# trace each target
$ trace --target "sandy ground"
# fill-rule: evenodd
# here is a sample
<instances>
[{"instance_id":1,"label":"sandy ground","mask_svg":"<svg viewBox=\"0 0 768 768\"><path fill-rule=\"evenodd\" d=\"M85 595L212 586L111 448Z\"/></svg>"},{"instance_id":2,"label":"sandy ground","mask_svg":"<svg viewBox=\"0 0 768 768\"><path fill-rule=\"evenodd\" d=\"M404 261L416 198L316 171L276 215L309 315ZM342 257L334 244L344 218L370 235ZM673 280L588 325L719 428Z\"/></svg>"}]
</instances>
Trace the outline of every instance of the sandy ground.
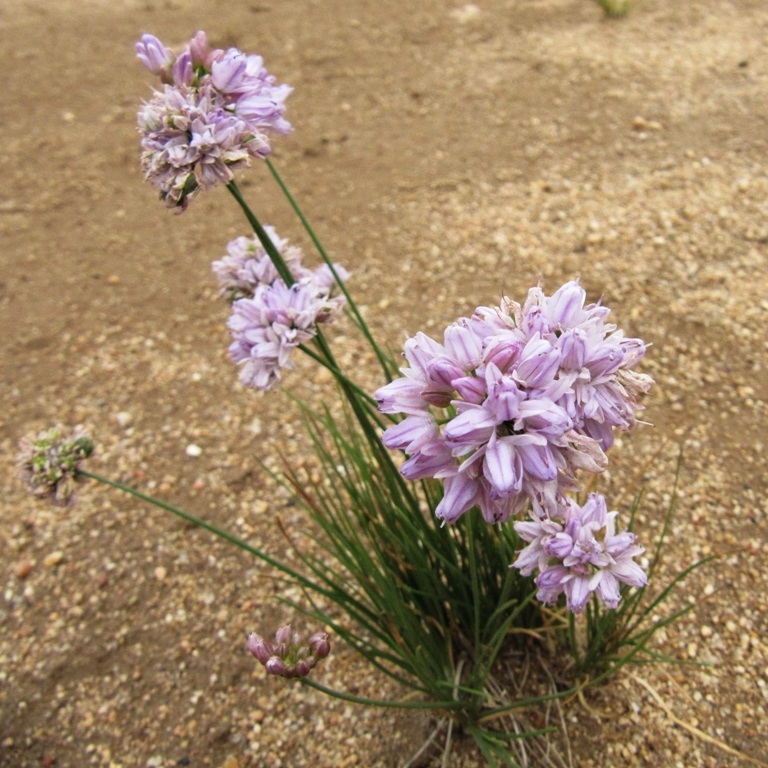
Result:
<instances>
[{"instance_id":1,"label":"sandy ground","mask_svg":"<svg viewBox=\"0 0 768 768\"><path fill-rule=\"evenodd\" d=\"M303 526L291 500L270 486L257 461L279 448L300 462L308 449L287 398L244 391L227 356L226 307L218 300L209 265L247 227L224 189L198 199L181 218L167 213L140 177L135 112L152 79L133 57L133 42L145 31L178 46L200 28L217 44L260 53L279 80L294 85L288 113L296 132L275 144L275 161L333 255L355 273L351 284L377 334L394 348L419 329L435 334L457 317L506 293L519 300L539 278L548 291L577 276L594 299L603 296L626 331L654 342L645 367L659 382L648 403L649 426L620 441L601 490L621 509L645 486L641 535L652 541L669 498L678 453L685 451L677 512L659 583L704 555L718 557L689 580L668 611L691 602L693 611L659 638L659 651L703 666L636 667L585 701L570 701L564 712L573 766L731 767L768 764L768 567L765 437L768 351L763 329L768 318L766 130L768 123L768 11L763 0L644 0L628 18L608 23L590 0L479 0L477 4L289 0L269 2L7 0L0 4L0 34L6 82L1 114L6 178L0 198L0 327L2 331L0 525L0 765L5 767L402 766L424 741L430 722L341 704L265 679L243 650L244 634L290 620L275 598L286 588L248 558L169 516L97 487L83 488L78 505L63 511L37 504L17 484L12 465L20 436L55 423L86 424L100 446L92 468L156 493L287 557L274 522ZM241 185L263 220L297 244L307 245L263 167L240 174ZM340 648L320 679L360 693L398 694ZM286 381L306 397L328 397L328 389L303 362ZM481 765L470 743L457 741L449 766ZM341 324L331 336L350 361L358 352ZM568 746L561 737L555 746L568 761ZM361 377L377 381L361 359Z\"/></svg>"}]
</instances>

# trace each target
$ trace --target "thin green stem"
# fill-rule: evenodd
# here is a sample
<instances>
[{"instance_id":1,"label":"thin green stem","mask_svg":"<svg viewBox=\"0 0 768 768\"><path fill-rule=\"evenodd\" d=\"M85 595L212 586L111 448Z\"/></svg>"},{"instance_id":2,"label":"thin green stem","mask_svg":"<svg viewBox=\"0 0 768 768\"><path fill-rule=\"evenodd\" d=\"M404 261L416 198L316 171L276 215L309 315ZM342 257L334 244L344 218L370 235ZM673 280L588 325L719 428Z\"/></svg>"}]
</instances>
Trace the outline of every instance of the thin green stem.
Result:
<instances>
[{"instance_id":1,"label":"thin green stem","mask_svg":"<svg viewBox=\"0 0 768 768\"><path fill-rule=\"evenodd\" d=\"M287 287L293 285L295 280L287 264L259 221L246 202L241 193L235 181L233 180L227 184L227 188L238 203L258 238Z\"/></svg>"},{"instance_id":2,"label":"thin green stem","mask_svg":"<svg viewBox=\"0 0 768 768\"><path fill-rule=\"evenodd\" d=\"M359 400L362 390L344 375L336 361L329 346L322 333L320 328L316 326L315 343L321 354L312 356L332 372L345 393L366 433L371 436L371 424L367 414L374 401L366 394L364 400L366 407L360 408ZM227 188L238 203L262 245L272 261L280 276L289 287L295 280L286 262L243 197L235 181L227 183ZM345 288L323 251L323 257L329 264L334 276L352 305ZM290 193L285 191L291 201ZM302 222L306 221L301 214ZM375 342L370 339L376 349Z\"/></svg>"},{"instance_id":3,"label":"thin green stem","mask_svg":"<svg viewBox=\"0 0 768 768\"><path fill-rule=\"evenodd\" d=\"M388 382L396 375L396 371L373 337L354 300L339 275L333 263L306 217L272 162L267 158L266 163L271 173L311 239L322 259L327 264L339 287L346 299L349 307L357 322L358 327L372 348L381 366Z\"/></svg>"},{"instance_id":4,"label":"thin green stem","mask_svg":"<svg viewBox=\"0 0 768 768\"><path fill-rule=\"evenodd\" d=\"M479 661L481 650L480 646L481 640L480 617L481 602L480 589L478 577L474 529L475 525L475 517L472 517L467 528L467 546L469 554L471 584L473 600L473 661L476 666Z\"/></svg>"},{"instance_id":5,"label":"thin green stem","mask_svg":"<svg viewBox=\"0 0 768 768\"><path fill-rule=\"evenodd\" d=\"M372 406L376 406L377 402L373 396L353 381L347 378L340 370L337 366L333 365L327 360L304 344L300 344L299 349L318 363L326 368L338 379L343 377L348 383L365 402Z\"/></svg>"},{"instance_id":6,"label":"thin green stem","mask_svg":"<svg viewBox=\"0 0 768 768\"><path fill-rule=\"evenodd\" d=\"M312 590L327 594L325 590L293 569L270 556L261 550L252 546L238 537L192 514L159 499L124 484L85 470L79 469L77 474L124 492L152 505L169 512L203 529L251 554L300 582L304 586Z\"/></svg>"},{"instance_id":7,"label":"thin green stem","mask_svg":"<svg viewBox=\"0 0 768 768\"><path fill-rule=\"evenodd\" d=\"M456 700L428 702L420 701L392 701L366 698L338 691L327 687L309 678L300 678L301 683L331 697L358 704L387 708L439 710L454 710L463 707L462 703Z\"/></svg>"},{"instance_id":8,"label":"thin green stem","mask_svg":"<svg viewBox=\"0 0 768 768\"><path fill-rule=\"evenodd\" d=\"M578 647L578 643L575 630L575 616L572 611L568 611L568 635L572 653L576 664L580 664L580 655Z\"/></svg>"}]
</instances>

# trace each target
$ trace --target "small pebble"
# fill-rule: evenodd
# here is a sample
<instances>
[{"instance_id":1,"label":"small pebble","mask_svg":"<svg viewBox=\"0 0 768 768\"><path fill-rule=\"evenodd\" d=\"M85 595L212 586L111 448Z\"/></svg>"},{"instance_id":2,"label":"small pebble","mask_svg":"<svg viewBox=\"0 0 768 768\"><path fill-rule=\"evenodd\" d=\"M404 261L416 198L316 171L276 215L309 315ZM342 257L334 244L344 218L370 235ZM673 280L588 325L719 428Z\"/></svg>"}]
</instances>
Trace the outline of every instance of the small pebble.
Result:
<instances>
[{"instance_id":1,"label":"small pebble","mask_svg":"<svg viewBox=\"0 0 768 768\"><path fill-rule=\"evenodd\" d=\"M202 448L195 444L188 444L185 450L186 454L191 457L198 457L202 455Z\"/></svg>"},{"instance_id":2,"label":"small pebble","mask_svg":"<svg viewBox=\"0 0 768 768\"><path fill-rule=\"evenodd\" d=\"M477 5L471 4L467 4L462 7L454 9L448 13L459 23L462 24L468 23L480 15L480 9Z\"/></svg>"},{"instance_id":3,"label":"small pebble","mask_svg":"<svg viewBox=\"0 0 768 768\"><path fill-rule=\"evenodd\" d=\"M44 559L44 565L48 567L53 567L61 564L64 559L64 553L61 551L55 551L48 554Z\"/></svg>"}]
</instances>

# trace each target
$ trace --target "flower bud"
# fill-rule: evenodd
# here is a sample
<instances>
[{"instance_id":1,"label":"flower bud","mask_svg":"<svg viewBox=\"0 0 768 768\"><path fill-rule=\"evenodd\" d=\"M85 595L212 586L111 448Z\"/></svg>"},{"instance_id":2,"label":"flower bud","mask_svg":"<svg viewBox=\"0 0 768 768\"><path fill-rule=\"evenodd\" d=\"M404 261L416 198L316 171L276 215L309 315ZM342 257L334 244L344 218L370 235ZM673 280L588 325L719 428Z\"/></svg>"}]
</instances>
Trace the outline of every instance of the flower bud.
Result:
<instances>
[{"instance_id":1,"label":"flower bud","mask_svg":"<svg viewBox=\"0 0 768 768\"><path fill-rule=\"evenodd\" d=\"M207 61L210 51L205 31L198 31L191 39L189 45L189 51L192 65L205 67L209 61Z\"/></svg>"},{"instance_id":2,"label":"flower bud","mask_svg":"<svg viewBox=\"0 0 768 768\"><path fill-rule=\"evenodd\" d=\"M273 656L268 659L264 666L268 674L282 676L286 676L286 666L282 659L276 656Z\"/></svg>"},{"instance_id":3,"label":"flower bud","mask_svg":"<svg viewBox=\"0 0 768 768\"><path fill-rule=\"evenodd\" d=\"M270 643L256 633L249 635L247 643L248 649L257 660L263 664L268 674L280 676L287 678L304 677L315 667L319 659L325 658L330 652L330 644L327 633L321 631L313 634L307 641L303 641L300 635L292 630L290 624L277 630L274 643Z\"/></svg>"},{"instance_id":4,"label":"flower bud","mask_svg":"<svg viewBox=\"0 0 768 768\"><path fill-rule=\"evenodd\" d=\"M329 638L327 633L320 631L315 633L309 638L308 643L313 655L319 660L327 657L330 653L331 648Z\"/></svg>"},{"instance_id":5,"label":"flower bud","mask_svg":"<svg viewBox=\"0 0 768 768\"><path fill-rule=\"evenodd\" d=\"M565 284L552 295L549 301L549 310L552 320L562 328L569 328L578 323L583 310L586 294L583 288L575 281L571 281Z\"/></svg>"},{"instance_id":6,"label":"flower bud","mask_svg":"<svg viewBox=\"0 0 768 768\"><path fill-rule=\"evenodd\" d=\"M173 83L177 85L191 85L194 79L194 71L190 55L187 51L183 51L175 61L172 68Z\"/></svg>"},{"instance_id":7,"label":"flower bud","mask_svg":"<svg viewBox=\"0 0 768 768\"><path fill-rule=\"evenodd\" d=\"M172 51L161 43L159 39L152 35L148 34L144 34L136 45L137 56L153 74L163 77L166 77L171 67L173 56Z\"/></svg>"},{"instance_id":8,"label":"flower bud","mask_svg":"<svg viewBox=\"0 0 768 768\"><path fill-rule=\"evenodd\" d=\"M258 634L254 633L248 637L247 644L248 649L253 656L261 663L265 665L268 661L275 653L273 646Z\"/></svg>"},{"instance_id":9,"label":"flower bud","mask_svg":"<svg viewBox=\"0 0 768 768\"><path fill-rule=\"evenodd\" d=\"M291 625L287 625L280 628L275 632L275 644L286 644L290 642L292 634Z\"/></svg>"},{"instance_id":10,"label":"flower bud","mask_svg":"<svg viewBox=\"0 0 768 768\"><path fill-rule=\"evenodd\" d=\"M311 670L311 666L306 659L301 659L296 663L295 667L295 671L296 675L300 677L304 677L308 675Z\"/></svg>"}]
</instances>

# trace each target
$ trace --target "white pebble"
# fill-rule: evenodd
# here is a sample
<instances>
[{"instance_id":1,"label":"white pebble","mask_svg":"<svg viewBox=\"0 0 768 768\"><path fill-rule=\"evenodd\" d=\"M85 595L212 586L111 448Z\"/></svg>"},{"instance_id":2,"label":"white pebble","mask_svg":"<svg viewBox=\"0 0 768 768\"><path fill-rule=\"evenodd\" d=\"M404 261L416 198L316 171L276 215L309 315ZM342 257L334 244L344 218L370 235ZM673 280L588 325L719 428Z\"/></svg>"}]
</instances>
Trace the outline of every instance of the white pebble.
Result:
<instances>
[{"instance_id":1,"label":"white pebble","mask_svg":"<svg viewBox=\"0 0 768 768\"><path fill-rule=\"evenodd\" d=\"M186 454L191 457L198 457L202 455L202 448L195 444L189 444L185 450Z\"/></svg>"},{"instance_id":2,"label":"white pebble","mask_svg":"<svg viewBox=\"0 0 768 768\"><path fill-rule=\"evenodd\" d=\"M468 4L460 8L453 9L449 13L455 20L461 24L469 22L476 18L480 15L480 8L473 4Z\"/></svg>"}]
</instances>

